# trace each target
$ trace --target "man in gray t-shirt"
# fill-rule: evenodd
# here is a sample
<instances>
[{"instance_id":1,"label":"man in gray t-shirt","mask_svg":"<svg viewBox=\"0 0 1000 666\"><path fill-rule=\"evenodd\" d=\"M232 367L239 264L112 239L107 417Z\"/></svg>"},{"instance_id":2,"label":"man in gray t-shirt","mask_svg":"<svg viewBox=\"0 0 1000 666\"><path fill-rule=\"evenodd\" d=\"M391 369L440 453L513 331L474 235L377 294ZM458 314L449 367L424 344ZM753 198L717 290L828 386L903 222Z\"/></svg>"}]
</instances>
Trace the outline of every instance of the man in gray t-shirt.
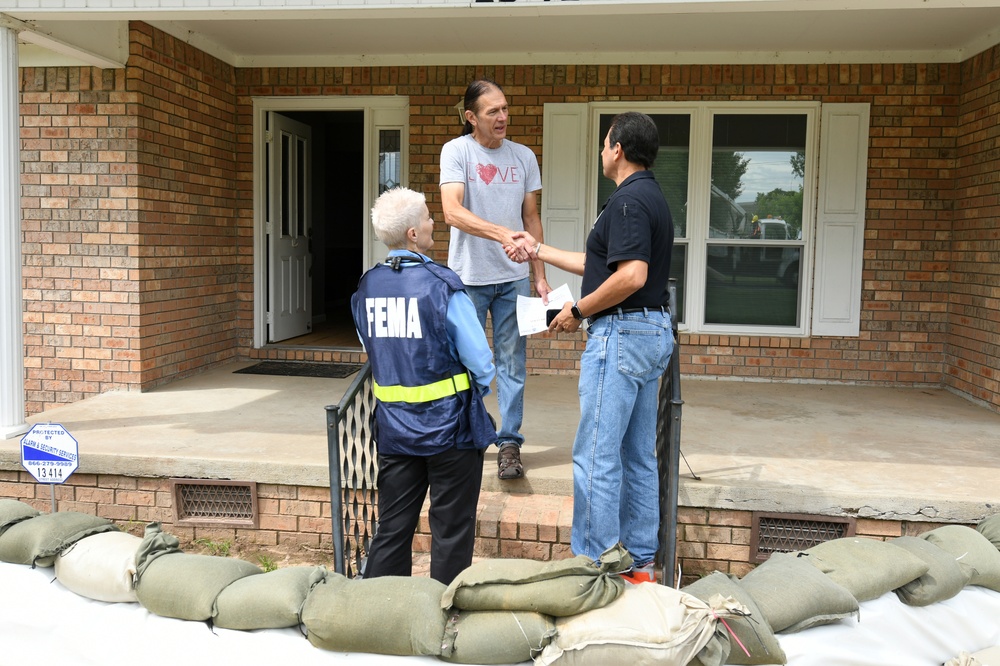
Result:
<instances>
[{"instance_id":1,"label":"man in gray t-shirt","mask_svg":"<svg viewBox=\"0 0 1000 666\"><path fill-rule=\"evenodd\" d=\"M498 435L498 476L502 479L520 478L524 473L519 450L525 439L519 430L523 420L523 400L526 375L526 340L519 334L516 317L517 296L530 296L529 264L518 264L509 260L504 248L515 244L513 234L525 230L541 242L542 226L537 203L541 180L536 157L530 149L505 139L508 116L507 100L497 83L479 79L469 84L465 96L465 129L463 135L446 143L441 153L440 182L442 205L445 221L451 228L448 264L461 278L476 307L480 322L485 329L488 312L492 318L494 355L497 366L497 395L501 419ZM536 293L546 300L550 290L541 261L531 261Z\"/></svg>"}]
</instances>

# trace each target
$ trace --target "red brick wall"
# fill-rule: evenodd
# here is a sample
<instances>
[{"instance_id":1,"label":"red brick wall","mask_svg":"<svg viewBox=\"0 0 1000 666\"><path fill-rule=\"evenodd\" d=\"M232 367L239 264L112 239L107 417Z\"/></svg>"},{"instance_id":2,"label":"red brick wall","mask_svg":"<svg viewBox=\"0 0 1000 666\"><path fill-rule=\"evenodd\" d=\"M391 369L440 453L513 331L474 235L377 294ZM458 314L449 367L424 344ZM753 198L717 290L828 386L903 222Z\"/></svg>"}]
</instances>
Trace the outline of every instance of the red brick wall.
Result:
<instances>
[{"instance_id":1,"label":"red brick wall","mask_svg":"<svg viewBox=\"0 0 1000 666\"><path fill-rule=\"evenodd\" d=\"M103 391L128 387L138 382L141 357L138 348L139 307L138 260L136 253L138 212L135 202L138 191L136 156L137 122L133 110L138 96L127 91L125 71L84 68L20 69L21 87L20 113L23 252L26 411L29 415L59 403L72 402Z\"/></svg>"},{"instance_id":2,"label":"red brick wall","mask_svg":"<svg viewBox=\"0 0 1000 666\"><path fill-rule=\"evenodd\" d=\"M441 214L436 185L440 146L460 131L454 107L469 80L486 74L502 83L511 106L510 138L529 145L541 157L542 110L546 102L625 100L699 101L703 100L865 102L872 106L861 336L856 338L682 335L682 372L722 377L915 385L943 383L1000 408L1000 393L990 369L1000 362L995 327L996 208L992 138L997 113L988 113L1000 70L995 48L961 65L533 66L476 66L235 69L142 23L131 24L131 60L125 73L82 69L22 69L28 413L114 388L151 386L237 356L358 361L357 352L253 349L252 96L407 95L410 99L410 183L428 194L433 214ZM530 339L528 364L532 372L575 372L584 340L580 335ZM448 231L438 227L437 259L444 256ZM952 250L959 259L952 279Z\"/></svg>"},{"instance_id":3,"label":"red brick wall","mask_svg":"<svg viewBox=\"0 0 1000 666\"><path fill-rule=\"evenodd\" d=\"M251 96L372 95L410 95L410 184L428 194L432 213L439 216L438 161L441 145L461 131L454 108L470 79L485 75L497 80L504 88L512 114L507 136L531 147L541 159L541 135L544 103L591 101L815 100L823 102L868 102L871 106L869 181L861 335L857 338L803 338L769 336L682 335L682 372L721 377L936 385L943 381L948 299L949 242L952 217L952 183L961 68L952 65L664 66L498 66L320 69L250 69L237 71L239 105L248 106ZM539 373L576 371L583 346L583 335L529 338L529 371ZM438 228L439 259L444 256L448 230ZM249 152L241 155L240 172L250 171ZM240 125L241 134L248 135L251 127Z\"/></svg>"},{"instance_id":4,"label":"red brick wall","mask_svg":"<svg viewBox=\"0 0 1000 666\"><path fill-rule=\"evenodd\" d=\"M239 239L236 220L235 115L232 68L143 24L132 24L130 65L123 71L82 68L21 68L22 210L25 297L26 411L30 414L110 390L149 387L237 355Z\"/></svg>"},{"instance_id":5,"label":"red brick wall","mask_svg":"<svg viewBox=\"0 0 1000 666\"><path fill-rule=\"evenodd\" d=\"M950 297L946 384L996 408L1000 408L1000 272L1000 145L1000 47L995 47L963 63L962 69L964 82L957 128L956 206L952 245L952 271L949 283Z\"/></svg>"},{"instance_id":6,"label":"red brick wall","mask_svg":"<svg viewBox=\"0 0 1000 666\"><path fill-rule=\"evenodd\" d=\"M139 196L139 241L134 249L139 259L140 316L139 344L142 351L142 383L143 389L238 356L237 325L240 244L253 240L238 235L237 212L234 68L143 23L132 23L127 77L129 90L137 94Z\"/></svg>"}]
</instances>

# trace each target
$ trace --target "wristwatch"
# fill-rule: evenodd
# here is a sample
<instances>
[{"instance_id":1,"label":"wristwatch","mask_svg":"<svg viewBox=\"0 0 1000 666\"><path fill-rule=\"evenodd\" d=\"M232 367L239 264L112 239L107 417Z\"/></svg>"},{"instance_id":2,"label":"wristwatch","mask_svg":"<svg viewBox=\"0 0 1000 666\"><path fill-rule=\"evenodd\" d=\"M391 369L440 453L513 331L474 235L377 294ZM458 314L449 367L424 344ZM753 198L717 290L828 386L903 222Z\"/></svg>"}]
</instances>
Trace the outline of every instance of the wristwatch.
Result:
<instances>
[{"instance_id":1,"label":"wristwatch","mask_svg":"<svg viewBox=\"0 0 1000 666\"><path fill-rule=\"evenodd\" d=\"M584 316L580 310L577 303L574 303L571 308L571 312L575 319L579 320L583 320Z\"/></svg>"}]
</instances>

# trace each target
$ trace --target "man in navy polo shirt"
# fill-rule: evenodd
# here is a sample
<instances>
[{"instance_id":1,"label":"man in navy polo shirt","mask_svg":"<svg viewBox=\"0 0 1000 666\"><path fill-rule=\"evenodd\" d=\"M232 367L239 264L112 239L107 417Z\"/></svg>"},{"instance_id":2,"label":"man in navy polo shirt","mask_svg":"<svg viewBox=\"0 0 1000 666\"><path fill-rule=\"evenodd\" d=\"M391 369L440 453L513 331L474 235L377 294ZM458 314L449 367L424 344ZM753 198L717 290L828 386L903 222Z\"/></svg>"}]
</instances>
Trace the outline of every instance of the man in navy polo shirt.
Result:
<instances>
[{"instance_id":1,"label":"man in navy polo shirt","mask_svg":"<svg viewBox=\"0 0 1000 666\"><path fill-rule=\"evenodd\" d=\"M674 231L669 207L650 169L659 149L659 135L654 121L646 114L630 112L615 116L601 152L603 174L618 185L598 217L586 242L586 252L571 252L544 245L525 233L515 234L521 244L507 252L513 260L537 259L582 276L581 298L575 303L566 303L548 330L574 333L587 320L587 346L582 356L579 386L581 417L574 443L574 512L571 545L573 553L595 559L619 541L628 549L636 565L630 576L634 582L654 580L653 560L658 546L659 512L659 486L655 451L658 381L668 365L673 346L667 291Z\"/></svg>"}]
</instances>

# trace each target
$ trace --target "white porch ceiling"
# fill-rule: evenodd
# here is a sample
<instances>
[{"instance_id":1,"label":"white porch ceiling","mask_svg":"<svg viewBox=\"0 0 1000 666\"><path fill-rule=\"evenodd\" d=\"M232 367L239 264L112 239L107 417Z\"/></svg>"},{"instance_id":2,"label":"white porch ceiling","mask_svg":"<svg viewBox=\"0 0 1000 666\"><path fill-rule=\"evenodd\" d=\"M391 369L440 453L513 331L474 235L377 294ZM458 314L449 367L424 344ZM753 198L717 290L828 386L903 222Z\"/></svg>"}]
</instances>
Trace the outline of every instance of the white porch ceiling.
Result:
<instances>
[{"instance_id":1,"label":"white porch ceiling","mask_svg":"<svg viewBox=\"0 0 1000 666\"><path fill-rule=\"evenodd\" d=\"M0 11L23 27L20 65L124 63L127 53L127 20L143 20L237 67L283 67L375 65L554 64L941 63L960 62L1000 42L1000 0L675 0L662 3L648 0L518 0L495 2L443 0L430 4L416 0L401 4L392 0L280 0L232 0L224 10L211 0L102 0L81 0L23 0L0 0Z\"/></svg>"}]
</instances>

